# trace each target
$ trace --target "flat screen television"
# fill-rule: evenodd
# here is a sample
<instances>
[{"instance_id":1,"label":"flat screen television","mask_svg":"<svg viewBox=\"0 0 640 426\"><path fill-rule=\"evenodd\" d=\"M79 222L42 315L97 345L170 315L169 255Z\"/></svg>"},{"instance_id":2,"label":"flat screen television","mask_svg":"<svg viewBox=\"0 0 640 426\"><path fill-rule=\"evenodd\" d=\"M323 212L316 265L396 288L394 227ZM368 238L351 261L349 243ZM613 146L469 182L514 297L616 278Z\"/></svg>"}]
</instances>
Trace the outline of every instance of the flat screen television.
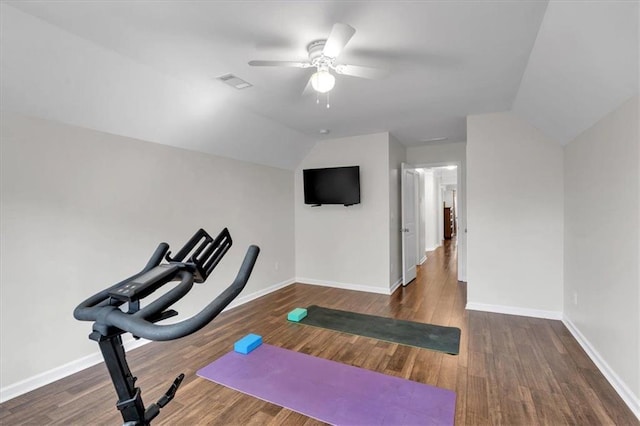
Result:
<instances>
[{"instance_id":1,"label":"flat screen television","mask_svg":"<svg viewBox=\"0 0 640 426\"><path fill-rule=\"evenodd\" d=\"M360 203L360 189L359 166L351 166L349 167L339 167L315 169L307 169L303 170L304 191L305 204L315 205L316 206L324 204L341 204L348 206Z\"/></svg>"}]
</instances>

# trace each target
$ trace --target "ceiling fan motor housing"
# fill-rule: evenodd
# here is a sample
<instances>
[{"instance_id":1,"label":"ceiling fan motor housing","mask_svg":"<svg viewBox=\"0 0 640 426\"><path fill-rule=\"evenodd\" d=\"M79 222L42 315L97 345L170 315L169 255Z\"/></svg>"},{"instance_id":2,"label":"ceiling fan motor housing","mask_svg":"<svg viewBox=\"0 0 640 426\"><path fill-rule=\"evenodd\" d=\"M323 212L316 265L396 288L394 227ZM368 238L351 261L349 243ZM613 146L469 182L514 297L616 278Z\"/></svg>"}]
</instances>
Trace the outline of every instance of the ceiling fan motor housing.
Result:
<instances>
[{"instance_id":1,"label":"ceiling fan motor housing","mask_svg":"<svg viewBox=\"0 0 640 426\"><path fill-rule=\"evenodd\" d=\"M307 48L309 59L312 63L316 60L323 57L323 50L326 43L325 39L321 40L317 40L310 43Z\"/></svg>"}]
</instances>

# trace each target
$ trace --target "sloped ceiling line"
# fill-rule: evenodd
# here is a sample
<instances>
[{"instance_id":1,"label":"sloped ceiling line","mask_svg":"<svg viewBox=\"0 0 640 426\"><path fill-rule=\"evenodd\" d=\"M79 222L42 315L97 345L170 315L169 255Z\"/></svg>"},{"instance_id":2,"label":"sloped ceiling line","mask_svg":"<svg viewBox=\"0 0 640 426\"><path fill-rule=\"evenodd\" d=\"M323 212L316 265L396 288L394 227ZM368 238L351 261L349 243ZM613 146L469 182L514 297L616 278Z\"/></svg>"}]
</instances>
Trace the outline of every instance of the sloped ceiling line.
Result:
<instances>
[{"instance_id":1,"label":"sloped ceiling line","mask_svg":"<svg viewBox=\"0 0 640 426\"><path fill-rule=\"evenodd\" d=\"M513 111L527 120L548 136L562 144L568 143L631 97L638 94L639 41L638 37L639 3L634 1L579 2L551 1L548 7L513 105Z\"/></svg>"}]
</instances>

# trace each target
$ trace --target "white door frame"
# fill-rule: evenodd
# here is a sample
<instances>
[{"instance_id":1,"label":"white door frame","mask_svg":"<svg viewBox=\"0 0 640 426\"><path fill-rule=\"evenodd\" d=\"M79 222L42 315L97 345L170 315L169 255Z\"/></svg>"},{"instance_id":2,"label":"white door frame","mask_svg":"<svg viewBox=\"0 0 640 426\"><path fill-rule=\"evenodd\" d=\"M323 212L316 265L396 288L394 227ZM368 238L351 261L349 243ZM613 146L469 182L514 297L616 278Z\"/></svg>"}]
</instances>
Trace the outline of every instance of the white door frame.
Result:
<instances>
[{"instance_id":1,"label":"white door frame","mask_svg":"<svg viewBox=\"0 0 640 426\"><path fill-rule=\"evenodd\" d=\"M429 168L442 167L456 165L458 190L457 194L458 196L458 231L457 235L458 257L458 280L466 282L467 280L467 214L466 169L460 160L440 162L426 163L407 163L405 167L414 169L425 168Z\"/></svg>"}]
</instances>

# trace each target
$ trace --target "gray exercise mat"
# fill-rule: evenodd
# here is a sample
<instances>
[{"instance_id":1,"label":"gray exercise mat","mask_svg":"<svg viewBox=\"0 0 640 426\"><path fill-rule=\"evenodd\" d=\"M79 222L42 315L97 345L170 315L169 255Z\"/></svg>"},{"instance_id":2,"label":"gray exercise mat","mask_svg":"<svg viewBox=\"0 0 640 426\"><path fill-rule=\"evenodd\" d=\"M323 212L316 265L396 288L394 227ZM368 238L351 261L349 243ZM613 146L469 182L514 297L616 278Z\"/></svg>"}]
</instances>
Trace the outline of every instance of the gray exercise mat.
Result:
<instances>
[{"instance_id":1,"label":"gray exercise mat","mask_svg":"<svg viewBox=\"0 0 640 426\"><path fill-rule=\"evenodd\" d=\"M459 347L461 330L459 328L434 325L352 312L326 308L311 304L307 309L307 316L298 322L301 324L318 327L405 345L433 350L455 355L459 354Z\"/></svg>"}]
</instances>

